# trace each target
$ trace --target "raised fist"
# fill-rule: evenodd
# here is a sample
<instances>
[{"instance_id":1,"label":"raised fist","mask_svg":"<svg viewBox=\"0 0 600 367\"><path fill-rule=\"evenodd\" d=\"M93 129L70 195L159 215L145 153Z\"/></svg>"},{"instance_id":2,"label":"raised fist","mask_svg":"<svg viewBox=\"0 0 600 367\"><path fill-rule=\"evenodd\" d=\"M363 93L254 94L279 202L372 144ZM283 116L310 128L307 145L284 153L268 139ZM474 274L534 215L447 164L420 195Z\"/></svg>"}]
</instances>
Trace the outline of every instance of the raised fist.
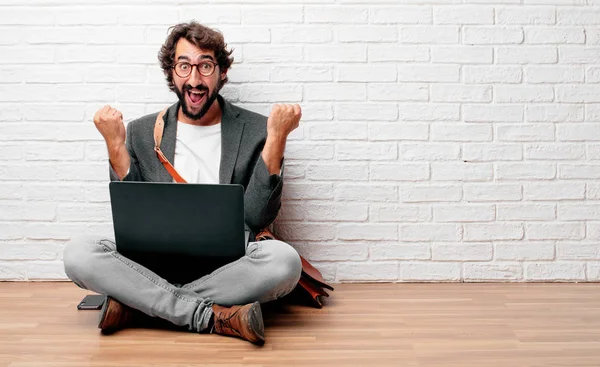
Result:
<instances>
[{"instance_id":1,"label":"raised fist","mask_svg":"<svg viewBox=\"0 0 600 367\"><path fill-rule=\"evenodd\" d=\"M126 135L126 131L123 122L123 116L121 112L107 105L97 111L94 117L94 124L105 140L108 147L117 147L125 143Z\"/></svg>"},{"instance_id":2,"label":"raised fist","mask_svg":"<svg viewBox=\"0 0 600 367\"><path fill-rule=\"evenodd\" d=\"M267 133L269 138L275 139L281 141L285 141L290 133L299 126L299 122L301 117L301 107L297 104L292 105L290 104L275 104L268 118L267 125Z\"/></svg>"}]
</instances>

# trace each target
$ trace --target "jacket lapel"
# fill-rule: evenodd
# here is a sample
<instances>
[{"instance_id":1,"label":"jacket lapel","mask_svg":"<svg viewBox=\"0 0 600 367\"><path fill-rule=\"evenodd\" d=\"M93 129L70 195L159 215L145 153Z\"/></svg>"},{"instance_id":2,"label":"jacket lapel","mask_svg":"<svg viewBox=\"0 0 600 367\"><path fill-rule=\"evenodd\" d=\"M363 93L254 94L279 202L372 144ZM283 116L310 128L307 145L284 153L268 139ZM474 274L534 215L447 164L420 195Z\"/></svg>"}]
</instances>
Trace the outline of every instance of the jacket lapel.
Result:
<instances>
[{"instance_id":1,"label":"jacket lapel","mask_svg":"<svg viewBox=\"0 0 600 367\"><path fill-rule=\"evenodd\" d=\"M221 157L219 175L219 184L227 184L231 183L234 169L237 159L242 135L244 127L244 121L239 119L239 112L236 107L224 99L219 94L218 98L222 108L221 133Z\"/></svg>"}]
</instances>

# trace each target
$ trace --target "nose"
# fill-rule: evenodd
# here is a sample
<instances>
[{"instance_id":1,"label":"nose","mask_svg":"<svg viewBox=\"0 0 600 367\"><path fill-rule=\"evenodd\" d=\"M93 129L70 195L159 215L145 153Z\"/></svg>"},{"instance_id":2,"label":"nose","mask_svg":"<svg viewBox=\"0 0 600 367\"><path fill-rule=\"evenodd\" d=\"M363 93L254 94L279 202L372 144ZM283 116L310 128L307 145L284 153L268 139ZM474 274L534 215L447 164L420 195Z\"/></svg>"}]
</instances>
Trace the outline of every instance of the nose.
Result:
<instances>
[{"instance_id":1,"label":"nose","mask_svg":"<svg viewBox=\"0 0 600 367\"><path fill-rule=\"evenodd\" d=\"M188 85L189 83L192 87L196 87L201 84L201 75L199 71L197 65L195 68L193 65L191 73L188 78Z\"/></svg>"}]
</instances>

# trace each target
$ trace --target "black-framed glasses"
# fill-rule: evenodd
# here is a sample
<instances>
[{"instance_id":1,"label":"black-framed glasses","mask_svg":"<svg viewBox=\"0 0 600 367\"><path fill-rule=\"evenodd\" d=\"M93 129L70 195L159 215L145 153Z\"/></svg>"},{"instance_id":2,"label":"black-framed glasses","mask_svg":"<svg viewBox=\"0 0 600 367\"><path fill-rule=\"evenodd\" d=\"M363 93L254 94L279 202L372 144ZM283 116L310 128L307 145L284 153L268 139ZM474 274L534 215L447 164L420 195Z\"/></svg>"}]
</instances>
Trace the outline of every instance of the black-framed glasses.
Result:
<instances>
[{"instance_id":1,"label":"black-framed glasses","mask_svg":"<svg viewBox=\"0 0 600 367\"><path fill-rule=\"evenodd\" d=\"M193 67L196 67L198 71L201 75L206 77L211 76L214 72L216 68L217 63L212 61L206 60L196 64L192 64L188 62L179 62L174 65L173 68L175 72L179 77L184 78L188 77L192 73Z\"/></svg>"}]
</instances>

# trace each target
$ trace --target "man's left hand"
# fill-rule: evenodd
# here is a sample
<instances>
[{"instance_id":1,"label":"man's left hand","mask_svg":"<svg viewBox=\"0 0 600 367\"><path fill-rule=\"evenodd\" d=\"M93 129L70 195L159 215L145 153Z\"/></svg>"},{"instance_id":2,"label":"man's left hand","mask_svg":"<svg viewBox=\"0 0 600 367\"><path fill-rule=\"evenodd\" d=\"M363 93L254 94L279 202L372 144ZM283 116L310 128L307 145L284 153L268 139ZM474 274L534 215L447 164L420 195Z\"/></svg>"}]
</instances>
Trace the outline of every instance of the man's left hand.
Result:
<instances>
[{"instance_id":1,"label":"man's left hand","mask_svg":"<svg viewBox=\"0 0 600 367\"><path fill-rule=\"evenodd\" d=\"M267 121L267 138L275 141L281 143L285 142L289 134L298 127L301 116L301 107L297 104L275 104Z\"/></svg>"}]
</instances>

